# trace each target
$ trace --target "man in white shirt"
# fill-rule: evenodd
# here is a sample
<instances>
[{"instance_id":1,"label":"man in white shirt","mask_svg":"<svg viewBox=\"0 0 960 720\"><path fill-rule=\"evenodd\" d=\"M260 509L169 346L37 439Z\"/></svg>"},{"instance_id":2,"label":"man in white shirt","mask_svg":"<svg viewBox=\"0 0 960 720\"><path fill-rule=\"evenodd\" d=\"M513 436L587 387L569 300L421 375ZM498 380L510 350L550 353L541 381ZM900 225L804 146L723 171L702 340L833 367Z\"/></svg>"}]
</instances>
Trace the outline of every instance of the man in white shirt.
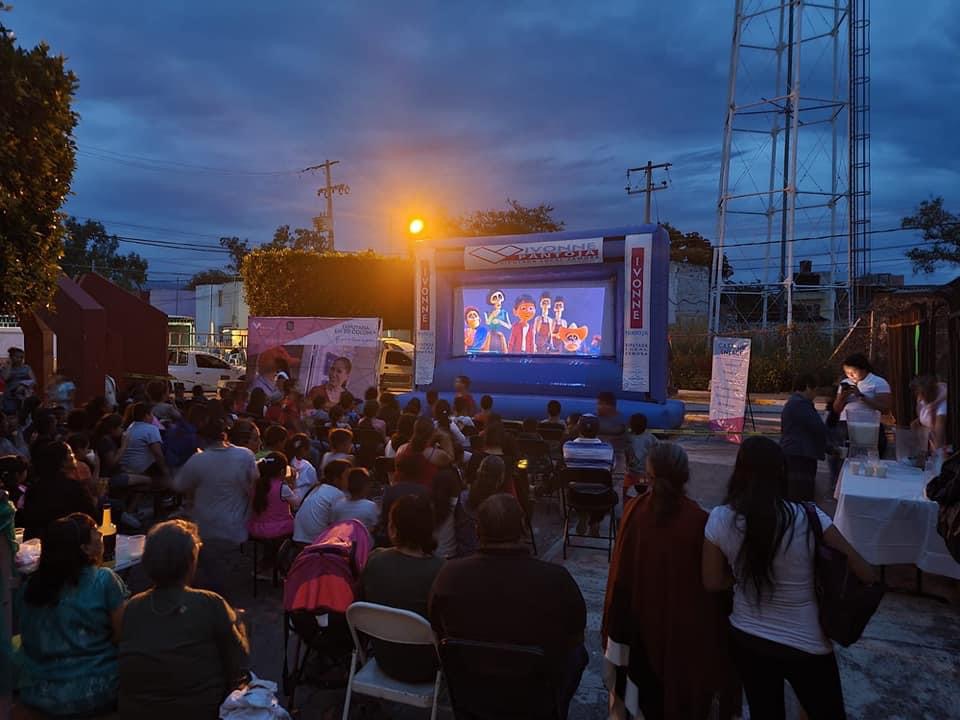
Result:
<instances>
[{"instance_id":1,"label":"man in white shirt","mask_svg":"<svg viewBox=\"0 0 960 720\"><path fill-rule=\"evenodd\" d=\"M327 464L323 471L323 482L309 491L303 499L294 519L293 541L305 545L313 544L318 536L334 523L333 507L346 497L343 490L346 486L347 477L353 465L345 460L333 460Z\"/></svg>"},{"instance_id":2,"label":"man in white shirt","mask_svg":"<svg viewBox=\"0 0 960 720\"><path fill-rule=\"evenodd\" d=\"M848 410L874 410L884 414L890 410L892 403L892 397L890 385L885 379L874 374L869 360L862 354L856 353L846 358L843 363L843 368L846 378L841 383L834 404L834 411L840 413L840 421L847 421Z\"/></svg>"}]
</instances>

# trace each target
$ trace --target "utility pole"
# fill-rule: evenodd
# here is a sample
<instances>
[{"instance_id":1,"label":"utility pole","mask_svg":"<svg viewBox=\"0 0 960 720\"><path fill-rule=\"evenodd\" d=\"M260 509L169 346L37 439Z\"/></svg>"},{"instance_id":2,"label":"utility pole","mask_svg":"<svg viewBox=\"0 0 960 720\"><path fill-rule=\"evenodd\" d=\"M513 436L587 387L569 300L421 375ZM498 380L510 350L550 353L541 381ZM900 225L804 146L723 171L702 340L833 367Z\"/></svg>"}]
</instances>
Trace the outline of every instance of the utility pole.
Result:
<instances>
[{"instance_id":1,"label":"utility pole","mask_svg":"<svg viewBox=\"0 0 960 720\"><path fill-rule=\"evenodd\" d=\"M351 188L345 183L332 184L332 165L340 164L338 160L327 160L323 163L305 168L302 172L323 169L325 173L325 186L318 189L317 194L326 198L326 208L325 221L327 226L329 249L334 251L335 245L333 210L333 195L348 195Z\"/></svg>"},{"instance_id":2,"label":"utility pole","mask_svg":"<svg viewBox=\"0 0 960 720\"><path fill-rule=\"evenodd\" d=\"M657 184L653 183L653 170L658 169L663 169L668 170L672 165L672 163L667 163L653 164L650 160L646 165L641 167L631 168L627 170L627 182L626 191L628 195L645 194L645 211L644 220L645 224L651 224L651 204L653 192L668 188L668 181L665 180ZM631 173L642 172L644 173L644 183L642 187L633 187L630 182L631 178Z\"/></svg>"}]
</instances>

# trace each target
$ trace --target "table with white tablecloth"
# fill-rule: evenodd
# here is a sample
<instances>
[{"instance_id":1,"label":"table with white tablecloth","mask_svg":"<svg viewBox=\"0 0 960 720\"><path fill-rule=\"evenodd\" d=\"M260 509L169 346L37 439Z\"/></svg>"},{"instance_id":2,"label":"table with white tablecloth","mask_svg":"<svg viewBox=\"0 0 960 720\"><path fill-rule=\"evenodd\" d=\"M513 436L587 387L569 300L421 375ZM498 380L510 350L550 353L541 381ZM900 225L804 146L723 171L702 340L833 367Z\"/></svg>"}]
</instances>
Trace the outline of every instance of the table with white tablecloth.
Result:
<instances>
[{"instance_id":1,"label":"table with white tablecloth","mask_svg":"<svg viewBox=\"0 0 960 720\"><path fill-rule=\"evenodd\" d=\"M145 536L141 535L131 536L117 534L115 560L104 563L104 566L112 569L116 572L121 573L139 564L144 551ZM14 560L19 573L26 575L32 574L38 566L42 545L40 539L33 539L21 544Z\"/></svg>"},{"instance_id":2,"label":"table with white tablecloth","mask_svg":"<svg viewBox=\"0 0 960 720\"><path fill-rule=\"evenodd\" d=\"M911 564L928 573L960 579L960 564L952 558L936 528L939 505L923 496L927 479L923 471L894 461L880 461L886 470L886 478L853 473L853 466L860 464L847 459L842 469L838 486L838 501L834 522L838 530L869 563L876 565Z\"/></svg>"}]
</instances>

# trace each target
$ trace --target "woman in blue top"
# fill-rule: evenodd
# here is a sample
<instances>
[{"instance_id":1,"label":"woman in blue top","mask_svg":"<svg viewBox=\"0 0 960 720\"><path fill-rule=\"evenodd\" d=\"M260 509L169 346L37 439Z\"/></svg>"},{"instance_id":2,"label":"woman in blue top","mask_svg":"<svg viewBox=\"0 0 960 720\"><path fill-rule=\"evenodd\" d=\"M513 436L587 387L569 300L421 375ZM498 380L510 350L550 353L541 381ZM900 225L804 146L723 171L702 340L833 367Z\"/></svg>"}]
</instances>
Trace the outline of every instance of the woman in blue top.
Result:
<instances>
[{"instance_id":1,"label":"woman in blue top","mask_svg":"<svg viewBox=\"0 0 960 720\"><path fill-rule=\"evenodd\" d=\"M25 586L20 616L22 645L21 656L20 697L24 704L50 715L59 716L110 710L116 705L118 693L117 643L127 591L121 579L110 569L98 567L103 555L102 537L93 520L86 514L74 513L52 522L46 530L39 567Z\"/></svg>"}]
</instances>

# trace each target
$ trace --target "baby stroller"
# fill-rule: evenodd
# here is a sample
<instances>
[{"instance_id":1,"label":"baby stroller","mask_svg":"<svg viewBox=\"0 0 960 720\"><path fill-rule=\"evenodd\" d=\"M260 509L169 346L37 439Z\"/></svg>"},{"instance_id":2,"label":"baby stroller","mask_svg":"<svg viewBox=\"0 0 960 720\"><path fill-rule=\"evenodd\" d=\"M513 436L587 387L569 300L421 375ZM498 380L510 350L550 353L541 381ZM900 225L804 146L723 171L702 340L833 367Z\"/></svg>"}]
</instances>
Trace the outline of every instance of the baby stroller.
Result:
<instances>
[{"instance_id":1,"label":"baby stroller","mask_svg":"<svg viewBox=\"0 0 960 720\"><path fill-rule=\"evenodd\" d=\"M363 524L356 520L349 520L330 527L299 554L290 567L284 586L284 647L283 690L289 707L293 709L296 689L303 682L324 689L345 687L353 645L345 617L346 610L356 599L361 574L372 547L372 541Z\"/></svg>"}]
</instances>

